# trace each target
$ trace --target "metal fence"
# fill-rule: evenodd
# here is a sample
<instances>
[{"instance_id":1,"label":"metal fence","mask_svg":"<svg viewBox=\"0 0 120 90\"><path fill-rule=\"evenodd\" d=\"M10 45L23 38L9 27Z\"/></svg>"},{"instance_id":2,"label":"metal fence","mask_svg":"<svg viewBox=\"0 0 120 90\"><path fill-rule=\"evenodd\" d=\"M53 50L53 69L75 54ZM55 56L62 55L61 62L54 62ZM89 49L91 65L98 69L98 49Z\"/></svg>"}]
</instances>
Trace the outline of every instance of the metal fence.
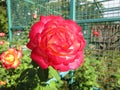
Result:
<instances>
[{"instance_id":1,"label":"metal fence","mask_svg":"<svg viewBox=\"0 0 120 90\"><path fill-rule=\"evenodd\" d=\"M88 49L90 49L92 53L91 56L93 55L95 57L99 60L102 61L102 66L100 66L100 71L98 81L102 90L116 90L120 89L118 84L119 80L116 80L115 75L119 74L120 62L120 0L90 0L85 2L81 0L77 0L75 8L76 8L76 16L75 14L76 22L78 23L83 27L83 31L88 44L87 43Z\"/></svg>"},{"instance_id":2,"label":"metal fence","mask_svg":"<svg viewBox=\"0 0 120 90\"><path fill-rule=\"evenodd\" d=\"M38 17L40 15L48 15L52 14L56 15L60 15L67 19L72 19L82 26L84 35L87 42L87 46L86 49L90 49L92 51L91 56L93 56L97 58L97 60L101 60L103 62L103 66L101 66L101 72L99 75L98 82L100 83L101 87L101 88L105 88L105 90L110 90L110 88L113 84L118 86L118 82L119 81L120 84L120 77L119 80L117 81L114 77L115 73L120 75L119 67L120 69L120 0L7 0L8 9L9 25L9 37L11 41L12 39L12 30L15 29L19 29L24 28L30 25L33 19L31 14L37 13ZM112 89L115 90L119 90L117 89Z\"/></svg>"}]
</instances>

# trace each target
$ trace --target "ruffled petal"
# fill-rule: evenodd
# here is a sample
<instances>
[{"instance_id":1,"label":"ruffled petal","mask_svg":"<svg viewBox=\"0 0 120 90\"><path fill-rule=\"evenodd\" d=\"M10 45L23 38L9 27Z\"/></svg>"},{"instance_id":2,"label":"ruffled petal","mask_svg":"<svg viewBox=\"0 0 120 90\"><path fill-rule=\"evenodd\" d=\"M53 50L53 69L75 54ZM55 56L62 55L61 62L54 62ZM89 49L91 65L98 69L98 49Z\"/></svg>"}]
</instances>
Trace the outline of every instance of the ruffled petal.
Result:
<instances>
[{"instance_id":1,"label":"ruffled petal","mask_svg":"<svg viewBox=\"0 0 120 90\"><path fill-rule=\"evenodd\" d=\"M74 62L70 63L69 62L69 66L70 70L74 70L78 68L80 66L81 66L84 60L83 52L81 51L76 54L76 59L75 57Z\"/></svg>"},{"instance_id":2,"label":"ruffled petal","mask_svg":"<svg viewBox=\"0 0 120 90\"><path fill-rule=\"evenodd\" d=\"M17 68L20 63L20 60L16 59L12 65L10 66L13 68Z\"/></svg>"},{"instance_id":3,"label":"ruffled petal","mask_svg":"<svg viewBox=\"0 0 120 90\"><path fill-rule=\"evenodd\" d=\"M44 28L44 24L41 22L36 22L31 28L29 35L29 36L31 40L35 38L33 37L35 37L37 33L41 33L42 32Z\"/></svg>"},{"instance_id":4,"label":"ruffled petal","mask_svg":"<svg viewBox=\"0 0 120 90\"><path fill-rule=\"evenodd\" d=\"M81 32L82 31L82 27L78 25L72 20L65 20L66 27L70 29L75 33Z\"/></svg>"},{"instance_id":5,"label":"ruffled petal","mask_svg":"<svg viewBox=\"0 0 120 90\"><path fill-rule=\"evenodd\" d=\"M41 52L39 48L35 48L35 50L34 48L31 54L31 57L40 67L44 69L48 68L47 56L45 56L45 54Z\"/></svg>"},{"instance_id":6,"label":"ruffled petal","mask_svg":"<svg viewBox=\"0 0 120 90\"><path fill-rule=\"evenodd\" d=\"M55 69L59 71L64 72L69 70L69 66L68 65L60 64L56 64L58 65L53 65L54 69Z\"/></svg>"},{"instance_id":7,"label":"ruffled petal","mask_svg":"<svg viewBox=\"0 0 120 90\"><path fill-rule=\"evenodd\" d=\"M41 40L41 34L39 33L37 33L35 37L33 38L35 39L30 40L27 44L26 46L30 49L32 50L32 49L36 48Z\"/></svg>"},{"instance_id":8,"label":"ruffled petal","mask_svg":"<svg viewBox=\"0 0 120 90\"><path fill-rule=\"evenodd\" d=\"M59 19L59 20L63 18L60 16L48 15L50 16L40 16L40 21L44 23L45 24L52 20L53 22L55 19Z\"/></svg>"}]
</instances>

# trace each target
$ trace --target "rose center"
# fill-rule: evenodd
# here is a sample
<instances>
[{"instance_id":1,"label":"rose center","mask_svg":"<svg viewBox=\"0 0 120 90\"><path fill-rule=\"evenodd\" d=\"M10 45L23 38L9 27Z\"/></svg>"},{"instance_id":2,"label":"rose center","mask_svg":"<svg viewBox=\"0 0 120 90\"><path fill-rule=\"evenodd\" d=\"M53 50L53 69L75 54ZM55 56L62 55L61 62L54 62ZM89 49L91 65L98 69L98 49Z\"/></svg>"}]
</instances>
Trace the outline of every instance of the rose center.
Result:
<instances>
[{"instance_id":1,"label":"rose center","mask_svg":"<svg viewBox=\"0 0 120 90\"><path fill-rule=\"evenodd\" d=\"M15 61L14 60L14 56L12 55L7 55L7 57L5 57L5 60L9 62Z\"/></svg>"}]
</instances>

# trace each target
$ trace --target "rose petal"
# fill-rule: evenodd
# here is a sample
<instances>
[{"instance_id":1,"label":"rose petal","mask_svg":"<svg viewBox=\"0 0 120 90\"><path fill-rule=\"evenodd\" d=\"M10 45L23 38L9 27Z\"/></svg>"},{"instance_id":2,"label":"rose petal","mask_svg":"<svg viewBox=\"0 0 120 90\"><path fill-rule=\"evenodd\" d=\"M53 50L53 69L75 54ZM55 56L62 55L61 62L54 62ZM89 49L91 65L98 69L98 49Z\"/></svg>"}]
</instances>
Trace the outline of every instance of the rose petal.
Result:
<instances>
[{"instance_id":1,"label":"rose petal","mask_svg":"<svg viewBox=\"0 0 120 90\"><path fill-rule=\"evenodd\" d=\"M40 33L37 33L34 39L30 40L29 43L28 42L26 46L30 49L32 50L33 49L38 46L37 45L41 40L41 39L40 35L41 37Z\"/></svg>"},{"instance_id":2,"label":"rose petal","mask_svg":"<svg viewBox=\"0 0 120 90\"><path fill-rule=\"evenodd\" d=\"M43 53L42 53L38 47L34 49L33 50L31 54L31 57L37 64L41 66L41 68L46 69L48 67L47 58L46 61L44 57L47 57L43 55L45 54Z\"/></svg>"},{"instance_id":3,"label":"rose petal","mask_svg":"<svg viewBox=\"0 0 120 90\"><path fill-rule=\"evenodd\" d=\"M10 66L13 68L17 68L20 63L20 60L16 59L15 62Z\"/></svg>"},{"instance_id":4,"label":"rose petal","mask_svg":"<svg viewBox=\"0 0 120 90\"><path fill-rule=\"evenodd\" d=\"M51 15L49 16L40 16L40 21L44 23L45 24L50 21L52 20L53 21L55 19L61 20L63 18L61 16L57 16Z\"/></svg>"},{"instance_id":5,"label":"rose petal","mask_svg":"<svg viewBox=\"0 0 120 90\"><path fill-rule=\"evenodd\" d=\"M56 65L52 65L55 69L60 71L63 72L68 71L69 70L69 66L67 65L62 64L58 64Z\"/></svg>"},{"instance_id":6,"label":"rose petal","mask_svg":"<svg viewBox=\"0 0 120 90\"><path fill-rule=\"evenodd\" d=\"M67 28L71 29L74 33L77 33L82 31L82 28L78 25L72 20L67 20L65 21L67 25L66 24Z\"/></svg>"},{"instance_id":7,"label":"rose petal","mask_svg":"<svg viewBox=\"0 0 120 90\"><path fill-rule=\"evenodd\" d=\"M79 52L74 60L74 62L70 63L69 62L69 67L71 70L75 70L76 69L83 63L84 59L83 52Z\"/></svg>"},{"instance_id":8,"label":"rose petal","mask_svg":"<svg viewBox=\"0 0 120 90\"><path fill-rule=\"evenodd\" d=\"M41 33L42 32L44 28L44 24L41 22L36 22L31 28L29 35L30 39L34 39L34 37L35 37L37 33Z\"/></svg>"}]
</instances>

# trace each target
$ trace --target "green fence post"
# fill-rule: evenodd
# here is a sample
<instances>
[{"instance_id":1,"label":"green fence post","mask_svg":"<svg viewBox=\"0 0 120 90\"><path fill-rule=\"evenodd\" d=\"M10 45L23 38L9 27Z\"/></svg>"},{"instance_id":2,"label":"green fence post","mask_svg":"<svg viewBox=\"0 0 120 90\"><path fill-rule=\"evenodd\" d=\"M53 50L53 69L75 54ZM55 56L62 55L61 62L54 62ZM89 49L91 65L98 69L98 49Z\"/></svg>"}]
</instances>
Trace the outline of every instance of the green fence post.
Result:
<instances>
[{"instance_id":1,"label":"green fence post","mask_svg":"<svg viewBox=\"0 0 120 90\"><path fill-rule=\"evenodd\" d=\"M76 0L70 0L70 19L71 19L75 21L76 19ZM69 72L70 76L68 77L70 78L69 83L69 90L72 90L73 77L73 71L71 69Z\"/></svg>"},{"instance_id":2,"label":"green fence post","mask_svg":"<svg viewBox=\"0 0 120 90\"><path fill-rule=\"evenodd\" d=\"M12 33L11 26L12 28L11 17L11 0L7 0L7 5L8 17L8 26L9 38L10 44L12 40Z\"/></svg>"},{"instance_id":3,"label":"green fence post","mask_svg":"<svg viewBox=\"0 0 120 90\"><path fill-rule=\"evenodd\" d=\"M70 18L75 21L76 19L76 5L75 4L76 0L70 0Z\"/></svg>"}]
</instances>

